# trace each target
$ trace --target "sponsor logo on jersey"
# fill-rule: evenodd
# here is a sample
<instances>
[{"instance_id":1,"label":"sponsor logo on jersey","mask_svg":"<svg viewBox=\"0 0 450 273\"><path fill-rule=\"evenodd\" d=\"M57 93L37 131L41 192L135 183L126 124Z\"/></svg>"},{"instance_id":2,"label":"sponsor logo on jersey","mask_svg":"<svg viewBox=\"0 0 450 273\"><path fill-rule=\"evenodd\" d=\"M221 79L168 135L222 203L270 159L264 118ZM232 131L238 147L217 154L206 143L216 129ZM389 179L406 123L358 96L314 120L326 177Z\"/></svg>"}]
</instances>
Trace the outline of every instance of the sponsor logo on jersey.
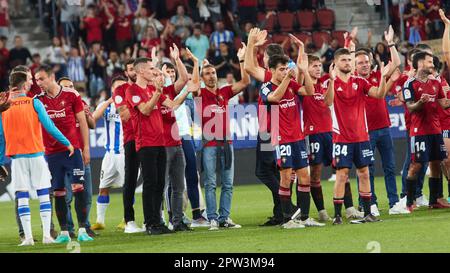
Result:
<instances>
[{"instance_id":1,"label":"sponsor logo on jersey","mask_svg":"<svg viewBox=\"0 0 450 273\"><path fill-rule=\"evenodd\" d=\"M66 114L65 109L61 109L63 110L48 110L48 114L51 119L60 118L65 118L66 116Z\"/></svg>"},{"instance_id":2,"label":"sponsor logo on jersey","mask_svg":"<svg viewBox=\"0 0 450 273\"><path fill-rule=\"evenodd\" d=\"M314 97L315 100L319 101L323 101L325 97L324 96L323 94L319 93L314 93L313 97Z\"/></svg>"},{"instance_id":3,"label":"sponsor logo on jersey","mask_svg":"<svg viewBox=\"0 0 450 273\"><path fill-rule=\"evenodd\" d=\"M279 106L283 109L285 109L290 107L294 107L296 105L295 100L295 98L294 98L287 100L288 99L284 99L280 101Z\"/></svg>"},{"instance_id":4,"label":"sponsor logo on jersey","mask_svg":"<svg viewBox=\"0 0 450 273\"><path fill-rule=\"evenodd\" d=\"M353 85L352 86L354 90L357 90L358 88L358 84L357 83L353 83Z\"/></svg>"},{"instance_id":5,"label":"sponsor logo on jersey","mask_svg":"<svg viewBox=\"0 0 450 273\"><path fill-rule=\"evenodd\" d=\"M132 99L133 103L139 103L141 99L139 96L132 96Z\"/></svg>"}]
</instances>

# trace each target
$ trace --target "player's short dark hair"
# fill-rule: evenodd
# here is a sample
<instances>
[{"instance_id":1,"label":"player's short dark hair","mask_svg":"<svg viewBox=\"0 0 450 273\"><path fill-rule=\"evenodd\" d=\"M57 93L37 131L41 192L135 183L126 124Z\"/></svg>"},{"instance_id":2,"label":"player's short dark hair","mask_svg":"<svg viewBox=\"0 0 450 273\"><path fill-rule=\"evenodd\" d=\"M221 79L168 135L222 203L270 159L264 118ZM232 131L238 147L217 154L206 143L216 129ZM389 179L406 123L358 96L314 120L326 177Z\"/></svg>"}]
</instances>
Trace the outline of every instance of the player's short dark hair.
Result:
<instances>
[{"instance_id":1,"label":"player's short dark hair","mask_svg":"<svg viewBox=\"0 0 450 273\"><path fill-rule=\"evenodd\" d=\"M35 53L31 56L33 57L31 58L40 57L40 54L38 53Z\"/></svg>"},{"instance_id":2,"label":"player's short dark hair","mask_svg":"<svg viewBox=\"0 0 450 273\"><path fill-rule=\"evenodd\" d=\"M414 69L418 69L418 62L422 60L425 60L427 56L433 58L433 55L427 52L421 51L420 51L415 54L414 53L413 60L413 67Z\"/></svg>"},{"instance_id":3,"label":"player's short dark hair","mask_svg":"<svg viewBox=\"0 0 450 273\"><path fill-rule=\"evenodd\" d=\"M313 62L320 61L320 58L318 56L310 54L306 55L308 56L308 63L310 66Z\"/></svg>"},{"instance_id":4,"label":"player's short dark hair","mask_svg":"<svg viewBox=\"0 0 450 273\"><path fill-rule=\"evenodd\" d=\"M30 70L31 72L30 68L24 65L19 65L17 66L12 69L12 73L17 72L23 72L28 73Z\"/></svg>"},{"instance_id":5,"label":"player's short dark hair","mask_svg":"<svg viewBox=\"0 0 450 273\"><path fill-rule=\"evenodd\" d=\"M125 62L125 70L126 70L128 65L134 65L135 59L134 58L130 58L129 60Z\"/></svg>"},{"instance_id":6,"label":"player's short dark hair","mask_svg":"<svg viewBox=\"0 0 450 273\"><path fill-rule=\"evenodd\" d=\"M202 30L202 27L200 23L195 23L193 26L194 31L196 29Z\"/></svg>"},{"instance_id":7,"label":"player's short dark hair","mask_svg":"<svg viewBox=\"0 0 450 273\"><path fill-rule=\"evenodd\" d=\"M127 80L124 76L120 75L113 77L111 81L111 87L113 86L116 81L124 81L126 82Z\"/></svg>"},{"instance_id":8,"label":"player's short dark hair","mask_svg":"<svg viewBox=\"0 0 450 273\"><path fill-rule=\"evenodd\" d=\"M416 45L415 48L423 51L424 50L428 50L432 51L432 49L429 45L422 43L420 43Z\"/></svg>"},{"instance_id":9,"label":"player's short dark hair","mask_svg":"<svg viewBox=\"0 0 450 273\"><path fill-rule=\"evenodd\" d=\"M43 65L39 66L36 70L36 74L37 72L41 72L43 71L47 73L47 75L53 75L54 73L53 68L51 66L47 65Z\"/></svg>"},{"instance_id":10,"label":"player's short dark hair","mask_svg":"<svg viewBox=\"0 0 450 273\"><path fill-rule=\"evenodd\" d=\"M138 58L134 61L133 66L135 67L139 65L139 64L143 64L149 62L151 62L151 59L146 57L142 57Z\"/></svg>"},{"instance_id":11,"label":"player's short dark hair","mask_svg":"<svg viewBox=\"0 0 450 273\"><path fill-rule=\"evenodd\" d=\"M266 48L266 52L269 57L276 55L284 55L284 51L280 44L274 43L270 43Z\"/></svg>"},{"instance_id":12,"label":"player's short dark hair","mask_svg":"<svg viewBox=\"0 0 450 273\"><path fill-rule=\"evenodd\" d=\"M345 48L341 48L337 50L336 50L334 54L334 59L336 59L342 55L349 55L351 54L349 50Z\"/></svg>"},{"instance_id":13,"label":"player's short dark hair","mask_svg":"<svg viewBox=\"0 0 450 273\"><path fill-rule=\"evenodd\" d=\"M172 63L166 62L162 64L161 67L165 65L166 65L167 69L172 69L176 71L176 68Z\"/></svg>"},{"instance_id":14,"label":"player's short dark hair","mask_svg":"<svg viewBox=\"0 0 450 273\"><path fill-rule=\"evenodd\" d=\"M67 81L74 82L68 77L62 77L58 79L57 82L58 86L62 81L66 80Z\"/></svg>"},{"instance_id":15,"label":"player's short dark hair","mask_svg":"<svg viewBox=\"0 0 450 273\"><path fill-rule=\"evenodd\" d=\"M191 65L187 64L185 66L188 73L191 74L192 74L194 69Z\"/></svg>"},{"instance_id":16,"label":"player's short dark hair","mask_svg":"<svg viewBox=\"0 0 450 273\"><path fill-rule=\"evenodd\" d=\"M442 68L442 63L436 55L434 55L433 58L433 62L435 71L438 73L439 73Z\"/></svg>"},{"instance_id":17,"label":"player's short dark hair","mask_svg":"<svg viewBox=\"0 0 450 273\"><path fill-rule=\"evenodd\" d=\"M367 53L368 57L369 56L374 53L372 51L370 48L365 47L361 47L357 49L356 50L356 54L361 51Z\"/></svg>"},{"instance_id":18,"label":"player's short dark hair","mask_svg":"<svg viewBox=\"0 0 450 273\"><path fill-rule=\"evenodd\" d=\"M414 49L409 50L407 54L407 59L412 62L413 57L416 53L421 52L421 50L416 48L412 48Z\"/></svg>"},{"instance_id":19,"label":"player's short dark hair","mask_svg":"<svg viewBox=\"0 0 450 273\"><path fill-rule=\"evenodd\" d=\"M269 58L268 65L270 69L274 69L276 68L278 64L283 64L281 65L288 64L289 60L289 58L285 55L274 55Z\"/></svg>"},{"instance_id":20,"label":"player's short dark hair","mask_svg":"<svg viewBox=\"0 0 450 273\"><path fill-rule=\"evenodd\" d=\"M23 85L23 84L27 82L27 74L24 72L12 72L9 77L10 87L13 88L21 89Z\"/></svg>"}]
</instances>

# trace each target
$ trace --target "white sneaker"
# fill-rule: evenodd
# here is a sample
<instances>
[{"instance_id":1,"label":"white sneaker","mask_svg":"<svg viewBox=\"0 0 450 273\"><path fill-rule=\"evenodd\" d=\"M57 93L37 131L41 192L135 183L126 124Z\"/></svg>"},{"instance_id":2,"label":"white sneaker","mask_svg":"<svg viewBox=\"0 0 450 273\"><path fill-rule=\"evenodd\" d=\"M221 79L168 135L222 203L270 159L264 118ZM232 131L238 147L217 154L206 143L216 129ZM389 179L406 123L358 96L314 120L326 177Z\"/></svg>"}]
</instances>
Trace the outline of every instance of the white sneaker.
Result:
<instances>
[{"instance_id":1,"label":"white sneaker","mask_svg":"<svg viewBox=\"0 0 450 273\"><path fill-rule=\"evenodd\" d=\"M31 238L23 240L21 244L17 245L20 246L32 246L34 245L34 241L33 238Z\"/></svg>"},{"instance_id":2,"label":"white sneaker","mask_svg":"<svg viewBox=\"0 0 450 273\"><path fill-rule=\"evenodd\" d=\"M201 218L194 220L193 219L190 226L191 228L202 227L210 227L210 223L205 218L201 217Z\"/></svg>"},{"instance_id":3,"label":"white sneaker","mask_svg":"<svg viewBox=\"0 0 450 273\"><path fill-rule=\"evenodd\" d=\"M228 217L225 221L226 222L219 223L219 227L221 227L233 229L238 229L242 227L242 226L233 222L231 218Z\"/></svg>"},{"instance_id":4,"label":"white sneaker","mask_svg":"<svg viewBox=\"0 0 450 273\"><path fill-rule=\"evenodd\" d=\"M292 229L305 228L305 224L304 226L300 221L296 220L290 220L290 221L282 225L282 228L287 229Z\"/></svg>"},{"instance_id":5,"label":"white sneaker","mask_svg":"<svg viewBox=\"0 0 450 273\"><path fill-rule=\"evenodd\" d=\"M380 215L380 213L376 204L372 204L374 205L371 205L370 210L371 210L371 214L376 217L379 217Z\"/></svg>"},{"instance_id":6,"label":"white sneaker","mask_svg":"<svg viewBox=\"0 0 450 273\"><path fill-rule=\"evenodd\" d=\"M429 200L425 197L427 196L423 195L422 196L416 199L416 206L419 207L423 206L428 207L429 205Z\"/></svg>"},{"instance_id":7,"label":"white sneaker","mask_svg":"<svg viewBox=\"0 0 450 273\"><path fill-rule=\"evenodd\" d=\"M409 209L408 211L405 205L404 207L401 202L402 201L398 201L393 207L389 209L389 215L407 214L411 214L410 213Z\"/></svg>"},{"instance_id":8,"label":"white sneaker","mask_svg":"<svg viewBox=\"0 0 450 273\"><path fill-rule=\"evenodd\" d=\"M332 174L332 176L327 180L331 182L337 181L336 180L336 174Z\"/></svg>"},{"instance_id":9,"label":"white sneaker","mask_svg":"<svg viewBox=\"0 0 450 273\"><path fill-rule=\"evenodd\" d=\"M407 201L407 196L403 196L405 197L401 198L399 202L397 203L401 205L399 206L406 207Z\"/></svg>"},{"instance_id":10,"label":"white sneaker","mask_svg":"<svg viewBox=\"0 0 450 273\"><path fill-rule=\"evenodd\" d=\"M217 220L211 220L210 223L210 227L209 229L210 231L219 230L219 224Z\"/></svg>"},{"instance_id":11,"label":"white sneaker","mask_svg":"<svg viewBox=\"0 0 450 273\"><path fill-rule=\"evenodd\" d=\"M45 244L54 244L55 242L55 240L51 237L46 237L44 236L42 241L44 245Z\"/></svg>"},{"instance_id":12,"label":"white sneaker","mask_svg":"<svg viewBox=\"0 0 450 273\"><path fill-rule=\"evenodd\" d=\"M430 176L431 172L429 165L426 171L426 175L429 176Z\"/></svg>"},{"instance_id":13,"label":"white sneaker","mask_svg":"<svg viewBox=\"0 0 450 273\"><path fill-rule=\"evenodd\" d=\"M168 228L169 230L173 230L173 225L170 221L168 224Z\"/></svg>"},{"instance_id":14,"label":"white sneaker","mask_svg":"<svg viewBox=\"0 0 450 273\"><path fill-rule=\"evenodd\" d=\"M308 218L308 219L304 221L300 221L301 224L307 227L322 227L326 225L322 223L320 223L316 221L312 218Z\"/></svg>"},{"instance_id":15,"label":"white sneaker","mask_svg":"<svg viewBox=\"0 0 450 273\"><path fill-rule=\"evenodd\" d=\"M323 222L330 221L331 219L327 213L328 212L324 209L320 211L319 212L319 217L318 215L319 221Z\"/></svg>"},{"instance_id":16,"label":"white sneaker","mask_svg":"<svg viewBox=\"0 0 450 273\"><path fill-rule=\"evenodd\" d=\"M125 227L124 233L139 233L145 231L137 226L137 224L133 221L128 221Z\"/></svg>"},{"instance_id":17,"label":"white sneaker","mask_svg":"<svg viewBox=\"0 0 450 273\"><path fill-rule=\"evenodd\" d=\"M352 218L353 219L360 219L364 218L364 214L363 212L359 212L355 207L350 207L346 209L346 218L348 219Z\"/></svg>"}]
</instances>

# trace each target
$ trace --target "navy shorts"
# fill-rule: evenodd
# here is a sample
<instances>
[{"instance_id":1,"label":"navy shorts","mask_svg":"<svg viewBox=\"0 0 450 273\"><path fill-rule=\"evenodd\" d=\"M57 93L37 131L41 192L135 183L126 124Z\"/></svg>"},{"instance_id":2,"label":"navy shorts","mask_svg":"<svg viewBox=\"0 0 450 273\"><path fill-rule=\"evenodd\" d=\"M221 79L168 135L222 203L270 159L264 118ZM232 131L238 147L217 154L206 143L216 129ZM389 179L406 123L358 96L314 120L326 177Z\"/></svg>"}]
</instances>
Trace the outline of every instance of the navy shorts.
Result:
<instances>
[{"instance_id":1,"label":"navy shorts","mask_svg":"<svg viewBox=\"0 0 450 273\"><path fill-rule=\"evenodd\" d=\"M307 146L305 140L300 141L278 145L275 150L277 161L277 166L283 169L291 168L295 170L304 168L308 167L309 163L308 158L308 151Z\"/></svg>"},{"instance_id":2,"label":"navy shorts","mask_svg":"<svg viewBox=\"0 0 450 273\"><path fill-rule=\"evenodd\" d=\"M80 149L75 149L74 154L69 158L69 151L61 152L45 156L46 158L52 178L51 183L53 189L61 189L65 188L65 176L67 172L70 176L70 180L72 184L82 184L84 179L83 180L84 172L84 166L82 158Z\"/></svg>"},{"instance_id":3,"label":"navy shorts","mask_svg":"<svg viewBox=\"0 0 450 273\"><path fill-rule=\"evenodd\" d=\"M315 165L322 164L325 166L329 166L332 162L333 148L332 137L332 133L330 132L328 133L322 133L318 134L310 135L305 138L306 143L309 148L309 159L310 165Z\"/></svg>"},{"instance_id":4,"label":"navy shorts","mask_svg":"<svg viewBox=\"0 0 450 273\"><path fill-rule=\"evenodd\" d=\"M374 160L374 155L369 141L364 142L352 143L333 143L333 166L338 169L345 168L351 169L354 163L357 169L368 166L373 164Z\"/></svg>"},{"instance_id":5,"label":"navy shorts","mask_svg":"<svg viewBox=\"0 0 450 273\"><path fill-rule=\"evenodd\" d=\"M441 161L447 157L447 153L444 142L442 134L437 134L435 135L431 135L415 136L411 137L411 158L412 162L428 162L437 160Z\"/></svg>"}]
</instances>

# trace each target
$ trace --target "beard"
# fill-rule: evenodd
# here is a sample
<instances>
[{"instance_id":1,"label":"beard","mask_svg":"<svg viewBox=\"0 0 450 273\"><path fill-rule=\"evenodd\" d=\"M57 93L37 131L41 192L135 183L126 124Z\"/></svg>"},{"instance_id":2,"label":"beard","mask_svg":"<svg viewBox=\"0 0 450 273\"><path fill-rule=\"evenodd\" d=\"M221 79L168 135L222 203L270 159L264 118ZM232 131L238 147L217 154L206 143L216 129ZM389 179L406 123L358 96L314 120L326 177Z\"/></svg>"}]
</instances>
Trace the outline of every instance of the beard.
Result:
<instances>
[{"instance_id":1,"label":"beard","mask_svg":"<svg viewBox=\"0 0 450 273\"><path fill-rule=\"evenodd\" d=\"M342 73L346 74L351 73L351 68L341 68L343 69L339 69L341 73Z\"/></svg>"}]
</instances>

